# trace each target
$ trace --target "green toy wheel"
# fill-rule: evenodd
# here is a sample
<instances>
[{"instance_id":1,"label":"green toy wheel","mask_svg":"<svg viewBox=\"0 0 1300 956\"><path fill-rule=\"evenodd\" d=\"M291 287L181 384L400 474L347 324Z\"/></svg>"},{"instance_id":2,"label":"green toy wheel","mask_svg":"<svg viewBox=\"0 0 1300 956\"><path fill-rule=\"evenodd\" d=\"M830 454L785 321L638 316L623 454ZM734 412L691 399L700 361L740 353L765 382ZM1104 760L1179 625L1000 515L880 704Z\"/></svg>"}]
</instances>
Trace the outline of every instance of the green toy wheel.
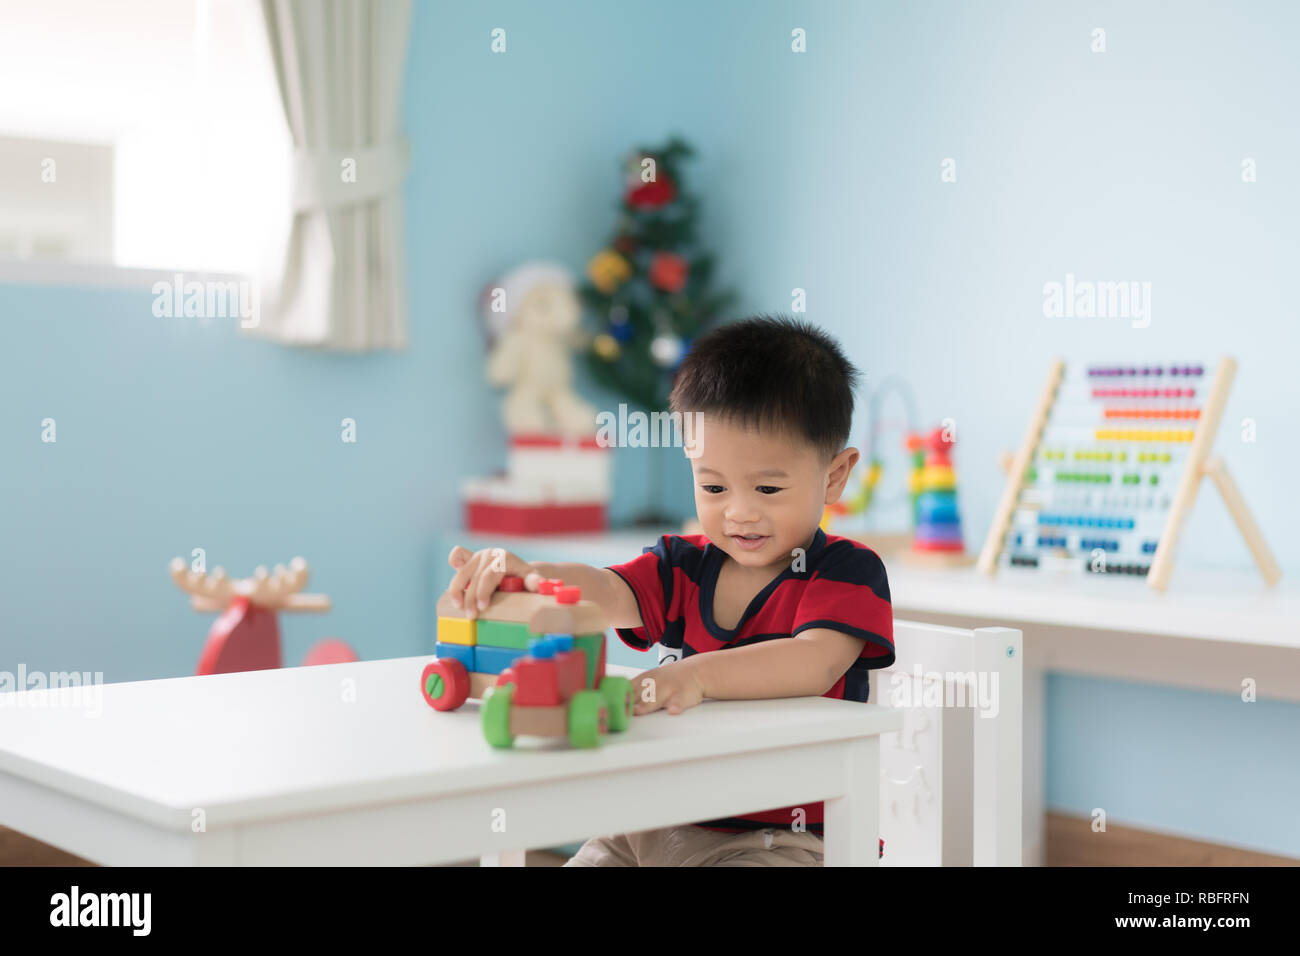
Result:
<instances>
[{"instance_id":1,"label":"green toy wheel","mask_svg":"<svg viewBox=\"0 0 1300 956\"><path fill-rule=\"evenodd\" d=\"M602 679L599 689L607 705L610 732L621 732L627 729L632 718L633 702L633 688L629 678L605 675Z\"/></svg>"},{"instance_id":2,"label":"green toy wheel","mask_svg":"<svg viewBox=\"0 0 1300 956\"><path fill-rule=\"evenodd\" d=\"M510 684L488 688L485 692L481 703L482 727L485 740L492 746L498 748L509 748L513 746L514 738L510 730L510 716L513 700L514 686Z\"/></svg>"},{"instance_id":3,"label":"green toy wheel","mask_svg":"<svg viewBox=\"0 0 1300 956\"><path fill-rule=\"evenodd\" d=\"M599 691L589 690L582 690L575 693L570 701L568 711L568 731L570 744L576 748L593 748L599 745L600 734L606 732L608 722L605 698Z\"/></svg>"}]
</instances>

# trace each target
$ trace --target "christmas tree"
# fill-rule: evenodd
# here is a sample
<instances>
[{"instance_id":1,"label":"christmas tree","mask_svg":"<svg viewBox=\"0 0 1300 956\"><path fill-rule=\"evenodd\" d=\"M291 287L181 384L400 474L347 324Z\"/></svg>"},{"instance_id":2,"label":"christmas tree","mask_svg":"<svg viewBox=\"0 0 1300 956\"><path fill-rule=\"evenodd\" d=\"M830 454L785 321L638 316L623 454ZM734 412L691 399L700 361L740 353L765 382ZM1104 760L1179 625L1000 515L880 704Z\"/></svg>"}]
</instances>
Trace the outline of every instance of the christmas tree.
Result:
<instances>
[{"instance_id":1,"label":"christmas tree","mask_svg":"<svg viewBox=\"0 0 1300 956\"><path fill-rule=\"evenodd\" d=\"M699 250L694 242L699 201L685 190L681 166L694 151L680 138L673 138L663 149L636 149L626 162L620 215L613 239L587 263L587 280L579 289L582 300L595 315L598 327L587 356L595 380L646 411L665 410L675 372L694 340L735 298L730 292L710 292L708 288L714 272L714 257Z\"/></svg>"}]
</instances>

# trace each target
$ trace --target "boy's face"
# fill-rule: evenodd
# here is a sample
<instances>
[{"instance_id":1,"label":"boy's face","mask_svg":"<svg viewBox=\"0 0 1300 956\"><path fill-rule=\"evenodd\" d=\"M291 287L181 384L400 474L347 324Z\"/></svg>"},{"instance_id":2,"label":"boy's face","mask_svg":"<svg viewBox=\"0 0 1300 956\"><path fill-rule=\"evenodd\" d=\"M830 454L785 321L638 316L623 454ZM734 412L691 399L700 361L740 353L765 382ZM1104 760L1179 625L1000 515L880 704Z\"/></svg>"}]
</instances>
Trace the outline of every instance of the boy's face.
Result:
<instances>
[{"instance_id":1,"label":"boy's face","mask_svg":"<svg viewBox=\"0 0 1300 956\"><path fill-rule=\"evenodd\" d=\"M776 433L744 428L705 414L698 421L699 454L691 458L697 515L707 537L740 565L757 570L776 570L792 561L794 548L807 548L826 506L837 500L858 457L857 449L845 449L827 464L807 442Z\"/></svg>"}]
</instances>

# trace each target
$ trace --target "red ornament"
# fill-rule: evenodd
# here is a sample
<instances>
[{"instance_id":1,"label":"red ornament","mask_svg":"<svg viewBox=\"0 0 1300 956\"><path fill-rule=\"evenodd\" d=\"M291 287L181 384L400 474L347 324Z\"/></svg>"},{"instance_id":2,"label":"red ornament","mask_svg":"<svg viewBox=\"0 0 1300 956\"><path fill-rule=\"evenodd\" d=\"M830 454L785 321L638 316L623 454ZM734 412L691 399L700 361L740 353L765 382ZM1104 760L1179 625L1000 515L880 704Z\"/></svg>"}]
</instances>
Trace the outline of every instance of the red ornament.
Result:
<instances>
[{"instance_id":1,"label":"red ornament","mask_svg":"<svg viewBox=\"0 0 1300 956\"><path fill-rule=\"evenodd\" d=\"M689 271L689 264L685 258L671 253L660 252L653 256L649 270L649 279L652 284L665 291L672 293L680 292L685 285Z\"/></svg>"},{"instance_id":2,"label":"red ornament","mask_svg":"<svg viewBox=\"0 0 1300 956\"><path fill-rule=\"evenodd\" d=\"M650 209L659 208L672 202L676 197L676 190L675 185L668 177L660 175L653 181L645 183L638 182L635 186L627 191L625 198L627 205L640 209Z\"/></svg>"}]
</instances>

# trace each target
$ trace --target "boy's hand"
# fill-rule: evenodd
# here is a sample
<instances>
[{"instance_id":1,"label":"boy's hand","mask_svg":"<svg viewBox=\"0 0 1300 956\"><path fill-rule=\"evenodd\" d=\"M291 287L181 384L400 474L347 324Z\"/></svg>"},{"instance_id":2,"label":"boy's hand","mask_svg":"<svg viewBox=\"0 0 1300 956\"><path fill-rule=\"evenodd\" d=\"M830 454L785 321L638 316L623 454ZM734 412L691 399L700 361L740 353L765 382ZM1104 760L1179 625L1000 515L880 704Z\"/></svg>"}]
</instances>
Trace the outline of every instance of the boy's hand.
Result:
<instances>
[{"instance_id":1,"label":"boy's hand","mask_svg":"<svg viewBox=\"0 0 1300 956\"><path fill-rule=\"evenodd\" d=\"M523 578L525 589L535 591L544 576L532 565L502 548L490 548L472 552L461 546L455 546L449 556L449 565L457 571L446 591L453 605L464 610L467 618L473 619L487 607L492 595L506 575L515 575Z\"/></svg>"},{"instance_id":2,"label":"boy's hand","mask_svg":"<svg viewBox=\"0 0 1300 956\"><path fill-rule=\"evenodd\" d=\"M688 658L639 673L632 681L634 696L633 715L643 715L662 708L675 715L700 703L704 696L697 669Z\"/></svg>"}]
</instances>

